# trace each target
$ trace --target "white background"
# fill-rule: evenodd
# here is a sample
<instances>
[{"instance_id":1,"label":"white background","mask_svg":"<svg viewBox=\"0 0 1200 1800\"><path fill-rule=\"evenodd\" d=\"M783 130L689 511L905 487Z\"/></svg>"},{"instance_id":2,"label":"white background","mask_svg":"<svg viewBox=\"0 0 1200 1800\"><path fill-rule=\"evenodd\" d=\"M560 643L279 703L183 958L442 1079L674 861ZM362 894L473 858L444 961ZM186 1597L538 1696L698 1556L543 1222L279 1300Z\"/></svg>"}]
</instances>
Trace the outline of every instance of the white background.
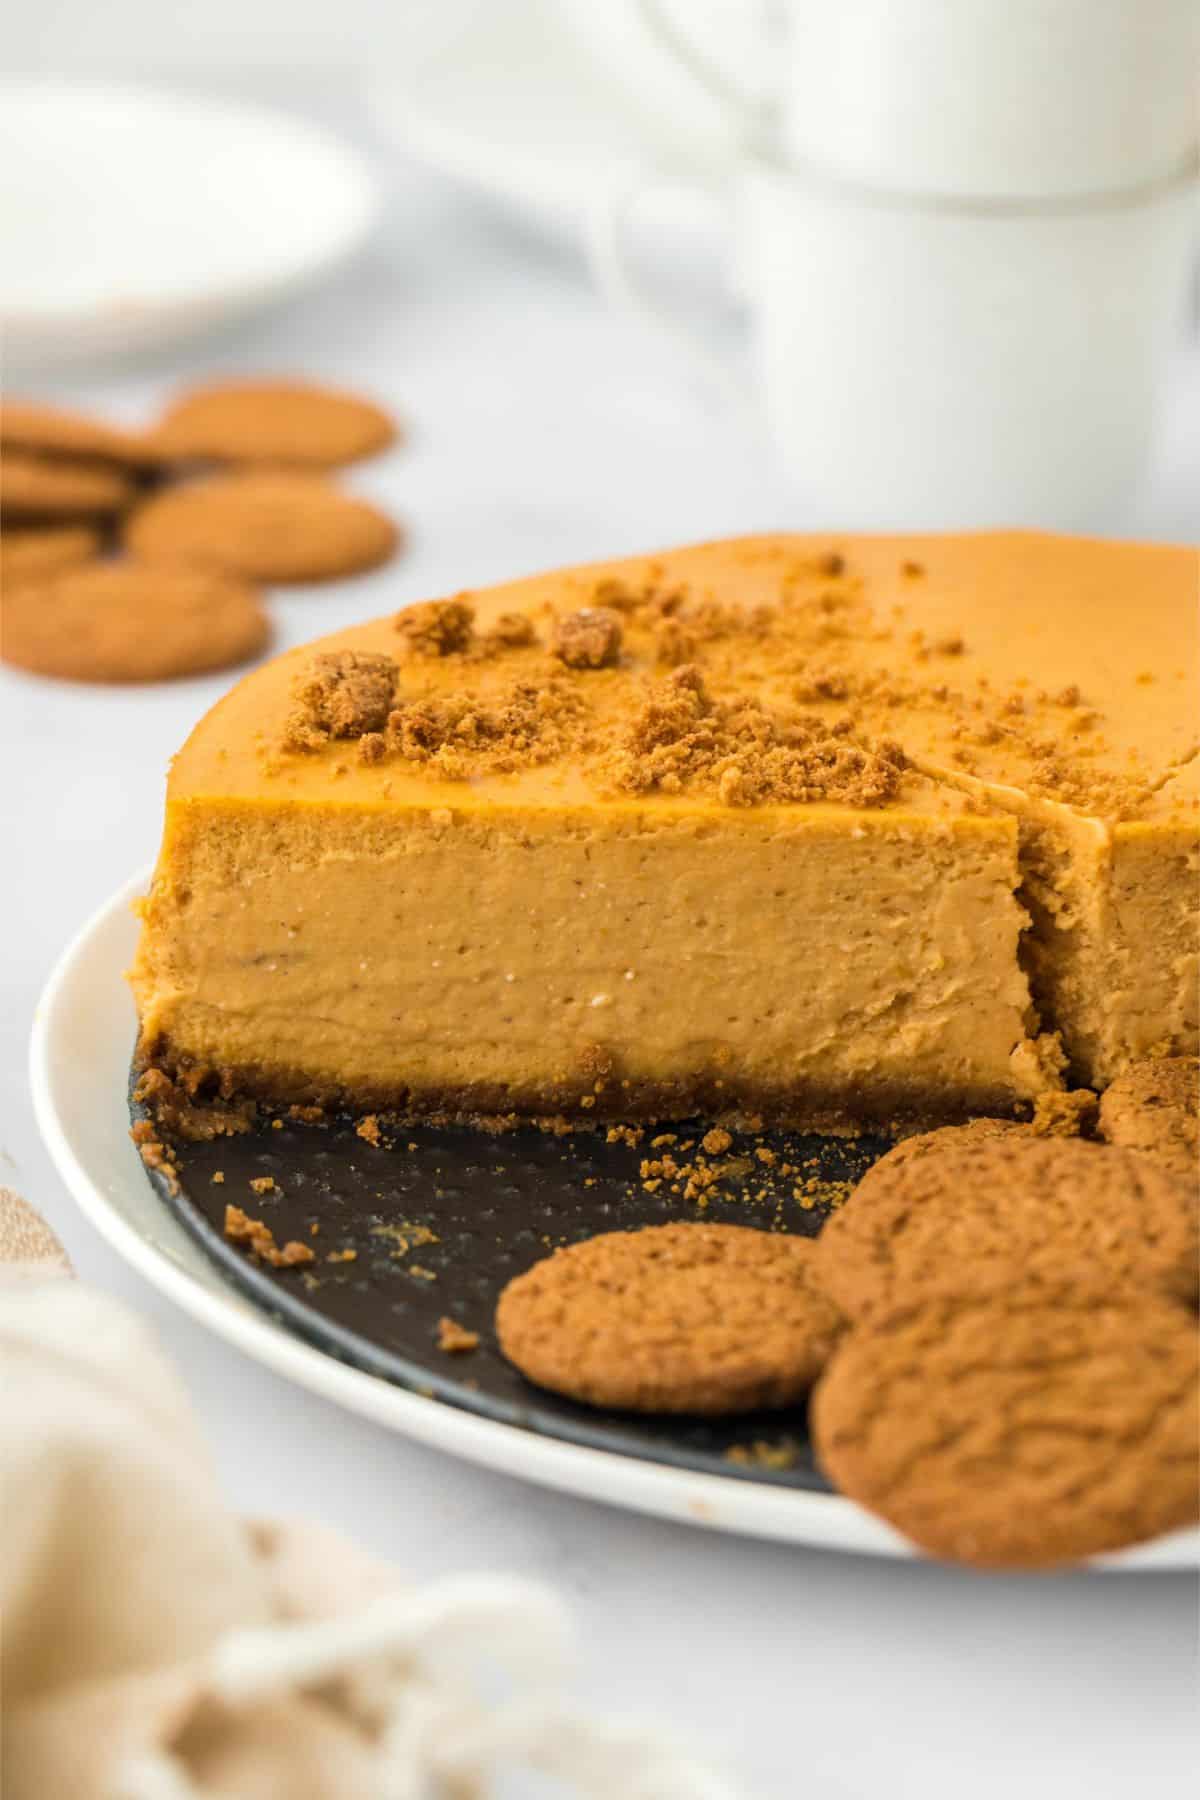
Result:
<instances>
[{"instance_id":1,"label":"white background","mask_svg":"<svg viewBox=\"0 0 1200 1800\"><path fill-rule=\"evenodd\" d=\"M303 1512L335 1523L418 1578L471 1567L535 1571L566 1590L581 1620L587 1697L664 1716L727 1760L750 1794L824 1800L998 1800L1015 1795L1101 1800L1182 1792L1194 1762L1195 1582L1182 1576L1005 1579L774 1548L641 1520L536 1491L408 1444L288 1387L205 1335L127 1272L80 1221L54 1179L32 1123L23 1063L34 998L57 952L89 911L156 850L165 763L225 677L133 690L70 687L0 671L0 755L7 815L0 854L0 1176L49 1214L84 1277L121 1294L156 1323L201 1409L232 1503L249 1512ZM411 550L395 567L341 588L281 593L274 602L280 647L416 598L553 564L741 530L820 523L781 488L745 420L711 411L641 339L605 318L573 264L417 170L390 165L388 222L366 257L320 294L215 345L124 376L73 382L62 394L141 418L180 376L220 369L293 369L361 385L395 405L412 427L408 446L352 478L410 524ZM1184 538L1196 532L1200 471L1200 349L1180 352L1150 485L1116 528ZM102 7L45 3L15 23L26 44L106 56L132 16L151 22L168 8L109 1ZM323 8L284 6L293 49L329 38ZM198 31L245 17L246 7L209 3L186 11ZM374 8L339 0L338 19L356 21Z\"/></svg>"}]
</instances>

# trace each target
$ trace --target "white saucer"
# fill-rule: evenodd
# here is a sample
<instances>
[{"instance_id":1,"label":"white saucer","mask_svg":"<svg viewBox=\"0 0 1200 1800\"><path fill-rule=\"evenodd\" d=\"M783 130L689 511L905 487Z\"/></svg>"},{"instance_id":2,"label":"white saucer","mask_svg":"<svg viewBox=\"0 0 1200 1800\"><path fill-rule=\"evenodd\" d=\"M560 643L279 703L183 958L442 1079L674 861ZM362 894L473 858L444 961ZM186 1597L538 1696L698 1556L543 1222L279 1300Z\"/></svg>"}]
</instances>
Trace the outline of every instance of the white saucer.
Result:
<instances>
[{"instance_id":1,"label":"white saucer","mask_svg":"<svg viewBox=\"0 0 1200 1800\"><path fill-rule=\"evenodd\" d=\"M38 1004L31 1046L31 1084L38 1123L57 1170L81 1208L113 1248L165 1295L243 1352L312 1391L423 1443L544 1486L633 1510L714 1529L840 1550L904 1558L913 1553L891 1530L842 1497L685 1471L564 1442L481 1418L401 1389L347 1366L298 1340L236 1293L161 1205L130 1142L125 1095L134 1029L133 1009L122 973L133 956L137 928L129 905L148 885L147 872L130 882L88 922L60 959ZM1200 1558L1200 1533L1189 1530L1102 1560L1096 1566L1127 1570L1192 1568Z\"/></svg>"},{"instance_id":2,"label":"white saucer","mask_svg":"<svg viewBox=\"0 0 1200 1800\"><path fill-rule=\"evenodd\" d=\"M458 2L452 27L407 65L373 74L367 90L376 126L388 139L555 236L578 242L585 219L603 194L633 169L651 164L693 169L725 161L733 149L732 133L719 108L675 68L625 0L586 0L571 7L590 46L571 30L555 0L491 0L487 6ZM605 21L613 35L588 22L585 6L595 3L620 14Z\"/></svg>"},{"instance_id":3,"label":"white saucer","mask_svg":"<svg viewBox=\"0 0 1200 1800\"><path fill-rule=\"evenodd\" d=\"M379 210L374 179L362 158L305 122L227 102L134 87L50 79L8 80L0 83L0 311L9 364L40 365L158 348L212 329L295 291L340 263L363 241Z\"/></svg>"}]
</instances>

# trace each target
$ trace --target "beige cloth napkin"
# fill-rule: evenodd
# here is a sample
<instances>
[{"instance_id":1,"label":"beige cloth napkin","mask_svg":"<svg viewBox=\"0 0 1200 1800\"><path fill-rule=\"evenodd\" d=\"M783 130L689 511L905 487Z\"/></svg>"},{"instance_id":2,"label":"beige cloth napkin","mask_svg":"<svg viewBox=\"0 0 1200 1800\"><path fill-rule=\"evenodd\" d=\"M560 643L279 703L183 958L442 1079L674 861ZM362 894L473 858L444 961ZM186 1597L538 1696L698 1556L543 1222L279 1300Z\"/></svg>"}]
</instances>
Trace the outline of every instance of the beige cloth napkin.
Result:
<instances>
[{"instance_id":1,"label":"beige cloth napkin","mask_svg":"<svg viewBox=\"0 0 1200 1800\"><path fill-rule=\"evenodd\" d=\"M502 1576L453 1578L419 1589L326 1530L306 1524L244 1524L226 1510L186 1396L151 1335L121 1304L72 1281L59 1245L31 1208L0 1188L0 1439L3 1774L4 1800L460 1800L489 1793L494 1770L532 1768L595 1800L729 1800L729 1789L655 1731L581 1716L561 1696L570 1633L553 1592Z\"/></svg>"}]
</instances>

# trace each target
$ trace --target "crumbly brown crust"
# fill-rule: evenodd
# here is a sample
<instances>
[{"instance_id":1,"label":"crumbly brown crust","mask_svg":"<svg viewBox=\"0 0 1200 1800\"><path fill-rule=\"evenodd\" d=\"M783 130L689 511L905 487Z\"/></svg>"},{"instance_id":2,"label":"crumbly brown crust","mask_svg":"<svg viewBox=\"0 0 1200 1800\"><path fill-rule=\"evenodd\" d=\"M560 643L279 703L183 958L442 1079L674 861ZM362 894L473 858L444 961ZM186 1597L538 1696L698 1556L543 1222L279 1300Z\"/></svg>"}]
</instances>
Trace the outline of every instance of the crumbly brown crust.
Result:
<instances>
[{"instance_id":1,"label":"crumbly brown crust","mask_svg":"<svg viewBox=\"0 0 1200 1800\"><path fill-rule=\"evenodd\" d=\"M166 1037L138 1045L137 1066L157 1068L198 1095L234 1096L326 1112L381 1113L398 1122L456 1123L493 1129L560 1117L588 1124L636 1125L697 1118L738 1121L753 1118L770 1127L853 1136L874 1128L886 1131L934 1127L987 1112L1002 1116L1014 1108L1008 1092L948 1093L919 1084L865 1078L838 1089L819 1083L794 1082L773 1088L742 1080L725 1070L654 1082L622 1075L611 1058L535 1089L485 1082L420 1088L363 1082L350 1089L300 1069L238 1065L197 1069L192 1058L177 1054Z\"/></svg>"},{"instance_id":2,"label":"crumbly brown crust","mask_svg":"<svg viewBox=\"0 0 1200 1800\"><path fill-rule=\"evenodd\" d=\"M22 584L5 596L4 628L0 651L3 661L39 674L87 682L130 683L181 677L237 665L260 653L269 639L269 623L254 589L226 575L192 569L95 562L40 581Z\"/></svg>"},{"instance_id":3,"label":"crumbly brown crust","mask_svg":"<svg viewBox=\"0 0 1200 1800\"><path fill-rule=\"evenodd\" d=\"M1099 1115L1102 1134L1109 1143L1150 1156L1195 1182L1200 1158L1200 1063L1194 1058L1166 1058L1135 1063L1107 1088L1100 1102Z\"/></svg>"},{"instance_id":4,"label":"crumbly brown crust","mask_svg":"<svg viewBox=\"0 0 1200 1800\"><path fill-rule=\"evenodd\" d=\"M813 1397L809 1417L818 1459L840 1491L876 1512L932 1555L993 1568L1040 1568L1097 1555L1194 1522L1200 1510L1196 1328L1190 1314L1164 1300L1032 1286L981 1298L941 1298L853 1332L843 1341Z\"/></svg>"},{"instance_id":5,"label":"crumbly brown crust","mask_svg":"<svg viewBox=\"0 0 1200 1800\"><path fill-rule=\"evenodd\" d=\"M390 559L400 540L395 523L369 503L339 490L329 481L310 473L254 469L182 483L153 496L136 509L125 525L125 541L132 553L148 561L198 565L265 582L319 582L370 569Z\"/></svg>"},{"instance_id":6,"label":"crumbly brown crust","mask_svg":"<svg viewBox=\"0 0 1200 1800\"><path fill-rule=\"evenodd\" d=\"M652 1413L724 1414L791 1405L803 1396L822 1369L841 1330L841 1319L814 1279L813 1245L806 1239L730 1226L680 1223L629 1232L606 1233L555 1252L506 1286L497 1308L496 1327L502 1351L530 1380L586 1404Z\"/></svg>"},{"instance_id":7,"label":"crumbly brown crust","mask_svg":"<svg viewBox=\"0 0 1200 1800\"><path fill-rule=\"evenodd\" d=\"M1194 1303L1197 1297L1200 1216L1188 1184L1143 1156L1074 1140L1040 1138L1020 1132L993 1136L974 1129L925 1154L893 1154L874 1166L820 1235L819 1249L825 1285L848 1317L858 1320L877 1318L899 1307L944 1297L982 1297L1029 1280L1071 1278L1109 1291L1126 1284Z\"/></svg>"}]
</instances>

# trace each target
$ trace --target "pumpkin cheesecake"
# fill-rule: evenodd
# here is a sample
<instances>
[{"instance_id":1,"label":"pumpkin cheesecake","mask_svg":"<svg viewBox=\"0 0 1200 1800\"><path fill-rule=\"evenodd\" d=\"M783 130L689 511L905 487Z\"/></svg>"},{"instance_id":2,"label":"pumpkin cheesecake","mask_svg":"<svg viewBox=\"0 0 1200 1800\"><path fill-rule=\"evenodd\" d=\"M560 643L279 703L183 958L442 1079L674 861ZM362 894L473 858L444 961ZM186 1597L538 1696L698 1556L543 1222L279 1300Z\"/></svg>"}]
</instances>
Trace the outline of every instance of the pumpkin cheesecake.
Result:
<instances>
[{"instance_id":1,"label":"pumpkin cheesecake","mask_svg":"<svg viewBox=\"0 0 1200 1800\"><path fill-rule=\"evenodd\" d=\"M172 765L164 836L133 972L143 1062L196 1093L421 1116L655 1118L743 1111L797 1127L1019 1112L1066 1081L1104 1085L1135 1057L1195 1053L1200 766L1197 762L1198 558L1191 550L999 532L951 537L757 537L557 573L410 608L282 656L245 677L199 724Z\"/></svg>"}]
</instances>

